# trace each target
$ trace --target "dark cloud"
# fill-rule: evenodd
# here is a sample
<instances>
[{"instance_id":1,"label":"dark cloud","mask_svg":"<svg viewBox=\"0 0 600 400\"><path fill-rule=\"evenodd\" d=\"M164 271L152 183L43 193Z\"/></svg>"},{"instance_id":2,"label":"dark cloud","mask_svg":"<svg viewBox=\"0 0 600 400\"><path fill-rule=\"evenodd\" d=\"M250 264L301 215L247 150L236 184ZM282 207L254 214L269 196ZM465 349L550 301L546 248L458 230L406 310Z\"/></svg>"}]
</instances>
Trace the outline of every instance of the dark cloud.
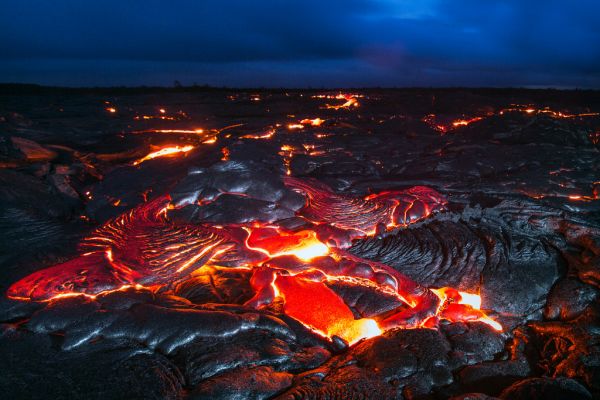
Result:
<instances>
[{"instance_id":1,"label":"dark cloud","mask_svg":"<svg viewBox=\"0 0 600 400\"><path fill-rule=\"evenodd\" d=\"M600 87L600 3L595 0L550 1L400 0L279 0L131 1L21 0L0 4L0 75L4 81L28 81L66 85L113 84L169 84L174 81L251 86L319 86L490 85L494 86L523 85Z\"/></svg>"}]
</instances>

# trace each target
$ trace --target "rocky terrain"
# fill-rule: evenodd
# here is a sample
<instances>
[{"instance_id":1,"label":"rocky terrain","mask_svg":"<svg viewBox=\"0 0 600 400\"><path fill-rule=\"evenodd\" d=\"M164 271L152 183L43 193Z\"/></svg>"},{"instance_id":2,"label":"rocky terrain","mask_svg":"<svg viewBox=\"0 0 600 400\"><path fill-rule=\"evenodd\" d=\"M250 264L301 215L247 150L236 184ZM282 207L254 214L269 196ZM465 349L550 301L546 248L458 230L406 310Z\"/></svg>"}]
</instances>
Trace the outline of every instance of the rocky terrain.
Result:
<instances>
[{"instance_id":1,"label":"rocky terrain","mask_svg":"<svg viewBox=\"0 0 600 400\"><path fill-rule=\"evenodd\" d=\"M245 91L206 89L59 89L11 86L0 89L0 367L0 389L8 398L197 399L600 399L600 97L598 92L464 89ZM210 256L178 260L177 274L168 268L171 254L146 268L125 244L135 240L114 228L122 216L132 215L168 195L160 232L145 244L170 248L213 229L228 231ZM381 330L350 340L339 333L317 333L309 319L341 298L356 320L376 321ZM261 223L257 244L276 226L278 232L312 232L331 252L317 259L274 252L249 241ZM390 315L411 305L410 295L418 301L441 287L480 296L481 305L452 314L456 303L440 301L426 317L389 324ZM114 241L109 262L141 275L96 274L99 262L94 255L84 269L77 264L78 284L67 264L87 255L98 236ZM62 278L35 292L17 283L44 270ZM311 267L330 275L357 277L370 281L305 277L307 284L298 288L290 277ZM256 266L273 272L267 285L260 284ZM263 292L279 279L279 293ZM298 303L304 307L301 318L291 308ZM427 197L411 188L428 187ZM209 239L197 245L203 256ZM256 248L270 259L258 261ZM183 236L171 236L175 226Z\"/></svg>"}]
</instances>

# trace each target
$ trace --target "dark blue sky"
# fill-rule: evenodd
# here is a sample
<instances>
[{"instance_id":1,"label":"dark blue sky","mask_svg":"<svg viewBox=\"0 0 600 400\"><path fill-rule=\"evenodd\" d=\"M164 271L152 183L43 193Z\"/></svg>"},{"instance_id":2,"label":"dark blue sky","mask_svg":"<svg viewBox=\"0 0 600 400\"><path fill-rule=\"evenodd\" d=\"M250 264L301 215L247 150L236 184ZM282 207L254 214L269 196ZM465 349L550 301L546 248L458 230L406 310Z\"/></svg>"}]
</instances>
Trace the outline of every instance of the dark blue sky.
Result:
<instances>
[{"instance_id":1,"label":"dark blue sky","mask_svg":"<svg viewBox=\"0 0 600 400\"><path fill-rule=\"evenodd\" d=\"M352 86L503 86L600 88L600 0L505 0L177 0L166 1L146 0L9 0L0 2L0 81L74 86L93 85L171 85L175 79L182 83L239 86L347 87Z\"/></svg>"}]
</instances>

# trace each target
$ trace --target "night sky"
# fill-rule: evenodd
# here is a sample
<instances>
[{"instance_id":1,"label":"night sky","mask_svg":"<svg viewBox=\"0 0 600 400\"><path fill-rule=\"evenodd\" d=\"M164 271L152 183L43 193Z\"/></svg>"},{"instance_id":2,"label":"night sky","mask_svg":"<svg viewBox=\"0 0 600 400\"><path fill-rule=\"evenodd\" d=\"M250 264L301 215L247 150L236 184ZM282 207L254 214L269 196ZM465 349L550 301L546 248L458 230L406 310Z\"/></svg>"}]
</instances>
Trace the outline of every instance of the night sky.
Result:
<instances>
[{"instance_id":1,"label":"night sky","mask_svg":"<svg viewBox=\"0 0 600 400\"><path fill-rule=\"evenodd\" d=\"M111 85L172 85L175 79L185 85L200 84L255 87L480 86L503 86L579 88L600 88L600 0L505 0L363 0L181 0L177 1L133 0L36 0L0 1L0 82L20 82L70 86Z\"/></svg>"}]
</instances>

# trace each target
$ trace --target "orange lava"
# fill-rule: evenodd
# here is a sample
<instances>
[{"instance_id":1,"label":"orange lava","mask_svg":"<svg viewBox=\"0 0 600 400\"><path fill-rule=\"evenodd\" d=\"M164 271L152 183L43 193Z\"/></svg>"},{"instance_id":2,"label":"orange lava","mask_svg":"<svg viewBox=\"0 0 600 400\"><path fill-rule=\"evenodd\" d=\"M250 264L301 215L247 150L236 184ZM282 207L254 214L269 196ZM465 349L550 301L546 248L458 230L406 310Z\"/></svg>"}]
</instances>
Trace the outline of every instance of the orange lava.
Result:
<instances>
[{"instance_id":1,"label":"orange lava","mask_svg":"<svg viewBox=\"0 0 600 400\"><path fill-rule=\"evenodd\" d=\"M432 128L444 134L454 129L462 126L466 126L474 122L479 121L494 115L503 115L507 113L524 113L528 115L547 115L553 118L559 119L564 118L583 118L600 116L600 113L591 112L589 113L574 113L574 114L557 111L552 110L548 108L536 108L532 106L524 106L516 105L512 107L502 109L496 112L491 112L481 116L477 116L467 119L458 119L446 124L438 122L436 114L429 114L422 118L422 121L426 123Z\"/></svg>"},{"instance_id":2,"label":"orange lava","mask_svg":"<svg viewBox=\"0 0 600 400\"><path fill-rule=\"evenodd\" d=\"M241 138L248 139L257 139L255 140L262 139L270 139L274 136L276 132L275 129L271 129L261 134L249 134L242 136L241 137Z\"/></svg>"},{"instance_id":3,"label":"orange lava","mask_svg":"<svg viewBox=\"0 0 600 400\"><path fill-rule=\"evenodd\" d=\"M326 103L325 108L338 110L342 108L346 109L350 109L352 107L358 107L361 105L358 101L355 96L350 95L346 95L346 96L341 97L346 100L343 104L337 105L333 105L327 104ZM340 97L335 97L338 98Z\"/></svg>"},{"instance_id":4,"label":"orange lava","mask_svg":"<svg viewBox=\"0 0 600 400\"><path fill-rule=\"evenodd\" d=\"M572 201L582 201L586 202L598 200L599 196L597 192L593 192L592 196L582 195L570 195L569 194L568 199Z\"/></svg>"},{"instance_id":5,"label":"orange lava","mask_svg":"<svg viewBox=\"0 0 600 400\"><path fill-rule=\"evenodd\" d=\"M364 338L379 336L382 332L375 320L366 318L355 319L351 310L338 295L321 282L316 282L296 276L278 275L274 282L279 295L284 299L284 313L296 319L314 331L325 337L331 338L337 336L343 339L351 345Z\"/></svg>"},{"instance_id":6,"label":"orange lava","mask_svg":"<svg viewBox=\"0 0 600 400\"><path fill-rule=\"evenodd\" d=\"M481 310L481 299L480 295L473 294L459 291L455 289L446 287L438 289L429 289L433 292L440 298L440 306L436 315L437 318L444 319L454 322L463 321L479 321L487 324L497 331L502 331L503 329L499 323L488 316Z\"/></svg>"},{"instance_id":7,"label":"orange lava","mask_svg":"<svg viewBox=\"0 0 600 400\"><path fill-rule=\"evenodd\" d=\"M304 119L300 121L300 124L302 124L314 126L319 126L321 125L326 121L320 118L316 118L314 119Z\"/></svg>"},{"instance_id":8,"label":"orange lava","mask_svg":"<svg viewBox=\"0 0 600 400\"><path fill-rule=\"evenodd\" d=\"M247 302L247 306L260 307L279 298L283 300L283 312L319 335L331 339L338 337L351 345L363 339L380 335L385 329L402 328L436 328L440 320L455 322L480 321L501 332L502 326L481 310L481 296L451 288L427 289L390 267L360 259L344 251L345 247L333 240L340 230L355 237L371 236L381 229L406 226L444 208L446 201L442 195L427 187L417 186L403 191L391 190L359 197L341 195L315 180L283 177L285 185L306 195L306 204L300 215L307 221L314 221L313 227L292 232L279 226L257 223L230 226L178 225L168 221L168 210L175 207L168 196L159 197L127 212L98 228L81 243L85 252L74 259L36 272L11 285L7 293L11 299L29 301L45 301L81 295L93 298L102 293L134 288L155 288L164 287L206 265L220 265L219 261L227 261L230 252L244 260L238 266L254 269L249 283L255 291L254 297ZM378 319L356 318L351 308L327 284L332 281L342 281L374 290L380 294L394 296L404 304L395 313ZM194 149L193 145L164 147L135 161L133 166L154 158L184 154ZM280 151L289 160L295 151L303 151L284 144ZM315 151L315 145L305 144L301 147L309 154ZM229 157L229 151L225 146L222 150L224 160ZM319 229L324 226L336 229L329 233ZM120 199L114 199L113 206L120 206ZM572 194L571 199L579 200L582 196Z\"/></svg>"},{"instance_id":9,"label":"orange lava","mask_svg":"<svg viewBox=\"0 0 600 400\"><path fill-rule=\"evenodd\" d=\"M137 121L142 120L151 120L156 119L173 121L178 120L185 119L189 119L188 115L184 112L180 110L174 114L167 114L167 110L163 108L158 108L158 114L154 115L136 115L133 119Z\"/></svg>"},{"instance_id":10,"label":"orange lava","mask_svg":"<svg viewBox=\"0 0 600 400\"><path fill-rule=\"evenodd\" d=\"M461 119L462 120L457 120L452 123L453 127L464 126L466 126L472 123L473 122L479 121L483 119L483 117L475 117L467 120Z\"/></svg>"},{"instance_id":11,"label":"orange lava","mask_svg":"<svg viewBox=\"0 0 600 400\"><path fill-rule=\"evenodd\" d=\"M177 129L153 129L149 130L137 131L131 132L134 133L147 133L176 134L200 134L204 133L204 130L200 128L191 130Z\"/></svg>"},{"instance_id":12,"label":"orange lava","mask_svg":"<svg viewBox=\"0 0 600 400\"><path fill-rule=\"evenodd\" d=\"M155 158L169 156L181 153L186 153L194 149L195 147L191 145L182 146L176 145L178 146L171 146L162 148L159 150L152 152L141 158L133 162L133 165L138 165L144 162Z\"/></svg>"},{"instance_id":13,"label":"orange lava","mask_svg":"<svg viewBox=\"0 0 600 400\"><path fill-rule=\"evenodd\" d=\"M249 235L246 244L248 248L262 252L271 258L286 255L293 255L304 261L309 261L313 258L329 254L329 248L324 244L318 240L314 231L305 230L291 233L281 231L280 229L272 227L262 227L249 229Z\"/></svg>"}]
</instances>

